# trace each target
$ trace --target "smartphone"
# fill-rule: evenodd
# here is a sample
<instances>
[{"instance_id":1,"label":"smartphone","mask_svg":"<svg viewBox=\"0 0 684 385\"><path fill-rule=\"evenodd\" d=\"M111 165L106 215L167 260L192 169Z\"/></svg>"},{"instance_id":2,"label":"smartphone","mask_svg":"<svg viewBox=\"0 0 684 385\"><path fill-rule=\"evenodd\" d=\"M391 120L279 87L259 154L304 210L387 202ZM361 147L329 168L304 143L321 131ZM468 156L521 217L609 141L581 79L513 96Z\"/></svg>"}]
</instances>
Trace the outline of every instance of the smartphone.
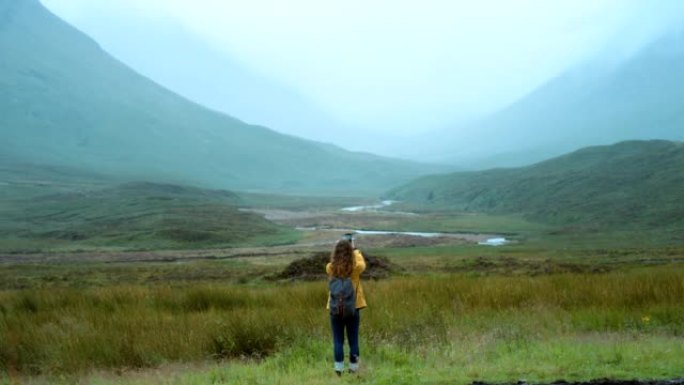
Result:
<instances>
[{"instance_id":1,"label":"smartphone","mask_svg":"<svg viewBox=\"0 0 684 385\"><path fill-rule=\"evenodd\" d=\"M353 237L353 233L346 233L343 235L343 239L346 240L351 243L352 248L356 249L355 242Z\"/></svg>"}]
</instances>

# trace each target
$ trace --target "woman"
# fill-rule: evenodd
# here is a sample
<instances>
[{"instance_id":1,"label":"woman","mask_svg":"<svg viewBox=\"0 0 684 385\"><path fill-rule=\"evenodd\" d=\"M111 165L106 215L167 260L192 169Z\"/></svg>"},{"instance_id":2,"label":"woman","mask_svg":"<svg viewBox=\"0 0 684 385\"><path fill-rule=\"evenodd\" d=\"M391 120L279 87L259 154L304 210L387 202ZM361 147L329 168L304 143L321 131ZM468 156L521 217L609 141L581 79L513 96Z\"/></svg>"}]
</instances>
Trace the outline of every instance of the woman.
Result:
<instances>
[{"instance_id":1,"label":"woman","mask_svg":"<svg viewBox=\"0 0 684 385\"><path fill-rule=\"evenodd\" d=\"M344 340L346 331L350 352L349 360L350 364L349 369L353 374L359 369L359 332L360 314L359 310L366 307L366 303L360 280L361 273L365 270L366 264L363 256L360 251L354 248L353 240L344 239L337 242L331 256L331 262L327 264L326 269L329 279L338 278L350 278L354 288L356 297L355 304L356 311L350 317L342 317L331 314L330 318L333 338L334 352L334 368L337 375L341 375L344 369ZM330 296L329 294L327 308L330 309Z\"/></svg>"}]
</instances>

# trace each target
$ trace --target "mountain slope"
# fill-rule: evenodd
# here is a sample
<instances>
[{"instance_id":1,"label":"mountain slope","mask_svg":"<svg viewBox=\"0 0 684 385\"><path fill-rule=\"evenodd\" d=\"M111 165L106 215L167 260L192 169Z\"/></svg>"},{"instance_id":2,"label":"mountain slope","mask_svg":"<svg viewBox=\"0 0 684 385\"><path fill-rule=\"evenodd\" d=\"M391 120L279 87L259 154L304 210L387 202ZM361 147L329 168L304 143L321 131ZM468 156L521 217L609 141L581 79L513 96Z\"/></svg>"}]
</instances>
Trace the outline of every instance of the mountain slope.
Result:
<instances>
[{"instance_id":1,"label":"mountain slope","mask_svg":"<svg viewBox=\"0 0 684 385\"><path fill-rule=\"evenodd\" d=\"M97 40L105 50L141 74L177 93L214 110L227 113L249 123L263 125L280 132L323 142L337 143L347 148L359 148L364 142L353 139L368 135L360 130L354 131L327 113L295 89L263 75L241 64L239 60L215 49L183 27L169 20L142 16L123 7L117 11L102 17L72 18L66 20ZM59 17L59 9L53 9Z\"/></svg>"},{"instance_id":2,"label":"mountain slope","mask_svg":"<svg viewBox=\"0 0 684 385\"><path fill-rule=\"evenodd\" d=\"M684 143L663 141L628 141L609 146L590 147L527 167L508 169L496 169L478 172L466 172L424 177L390 192L388 198L407 201L423 205L427 209L448 209L477 212L524 214L531 219L554 224L625 228L684 226L684 201L681 196L684 189Z\"/></svg>"},{"instance_id":3,"label":"mountain slope","mask_svg":"<svg viewBox=\"0 0 684 385\"><path fill-rule=\"evenodd\" d=\"M652 43L625 60L615 62L603 57L567 72L549 82L507 108L476 122L459 128L458 132L470 132L470 136L442 132L437 135L450 140L443 140L442 153L453 161L459 161L474 167L516 166L538 161L586 146L607 144L625 140L644 140L651 139L684 140L684 32L673 32Z\"/></svg>"},{"instance_id":4,"label":"mountain slope","mask_svg":"<svg viewBox=\"0 0 684 385\"><path fill-rule=\"evenodd\" d=\"M37 0L1 0L0 5L0 90L0 151L4 157L26 162L80 167L108 174L138 179L179 182L220 188L287 191L294 192L324 192L347 193L374 192L399 183L433 168L412 163L345 151L339 148L279 134L263 127L248 125L238 120L189 102L137 74L102 51L97 44L44 9Z\"/></svg>"}]
</instances>

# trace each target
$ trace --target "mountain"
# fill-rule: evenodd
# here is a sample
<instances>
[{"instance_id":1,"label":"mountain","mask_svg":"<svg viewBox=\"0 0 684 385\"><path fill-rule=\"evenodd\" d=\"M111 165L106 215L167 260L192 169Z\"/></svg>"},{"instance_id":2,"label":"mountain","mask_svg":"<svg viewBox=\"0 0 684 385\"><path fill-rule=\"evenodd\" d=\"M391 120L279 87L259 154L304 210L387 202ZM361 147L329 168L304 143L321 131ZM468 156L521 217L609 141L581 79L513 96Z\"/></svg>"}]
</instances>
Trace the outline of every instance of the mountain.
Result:
<instances>
[{"instance_id":1,"label":"mountain","mask_svg":"<svg viewBox=\"0 0 684 385\"><path fill-rule=\"evenodd\" d=\"M174 92L211 109L232 115L243 121L268 127L278 132L323 142L334 143L350 148L358 148L365 142L353 139L369 135L342 123L295 89L279 82L242 64L239 59L216 49L178 23L162 18L143 17L132 12L125 12L125 8L102 17L75 18L68 21L93 38L109 53L139 73Z\"/></svg>"},{"instance_id":2,"label":"mountain","mask_svg":"<svg viewBox=\"0 0 684 385\"><path fill-rule=\"evenodd\" d=\"M588 63L566 72L504 109L473 123L437 133L433 138L442 138L440 150L432 149L431 153L440 153L442 158L473 168L525 165L587 146L608 144L626 140L646 140L651 139L684 140L684 31L667 34L626 59L615 60L608 51Z\"/></svg>"},{"instance_id":3,"label":"mountain","mask_svg":"<svg viewBox=\"0 0 684 385\"><path fill-rule=\"evenodd\" d=\"M608 146L589 147L527 167L456 173L424 177L389 192L387 198L411 202L429 210L454 210L470 212L521 214L532 220L559 225L575 225L588 228L641 228L676 227L684 230L684 201L681 196L684 188L684 143L665 141L627 141Z\"/></svg>"},{"instance_id":4,"label":"mountain","mask_svg":"<svg viewBox=\"0 0 684 385\"><path fill-rule=\"evenodd\" d=\"M37 0L1 0L0 5L0 90L0 156L18 162L71 167L134 179L190 184L214 188L288 192L351 194L374 193L436 168L414 163L347 151L337 147L279 134L264 127L252 125L188 101L129 69L106 53L92 40L47 11Z\"/></svg>"}]
</instances>

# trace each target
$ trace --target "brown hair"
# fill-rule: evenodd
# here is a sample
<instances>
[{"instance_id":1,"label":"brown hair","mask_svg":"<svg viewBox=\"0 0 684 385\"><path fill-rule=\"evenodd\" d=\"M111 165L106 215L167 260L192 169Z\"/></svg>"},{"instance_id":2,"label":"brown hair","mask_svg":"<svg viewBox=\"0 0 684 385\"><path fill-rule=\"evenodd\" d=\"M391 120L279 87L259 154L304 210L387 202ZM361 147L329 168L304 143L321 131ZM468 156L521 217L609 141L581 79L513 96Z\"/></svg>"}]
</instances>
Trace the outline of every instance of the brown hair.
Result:
<instances>
[{"instance_id":1,"label":"brown hair","mask_svg":"<svg viewBox=\"0 0 684 385\"><path fill-rule=\"evenodd\" d=\"M351 243L347 240L339 240L336 244L331 256L332 271L332 275L336 277L345 278L350 277L354 267L355 261L353 257L353 248Z\"/></svg>"}]
</instances>

